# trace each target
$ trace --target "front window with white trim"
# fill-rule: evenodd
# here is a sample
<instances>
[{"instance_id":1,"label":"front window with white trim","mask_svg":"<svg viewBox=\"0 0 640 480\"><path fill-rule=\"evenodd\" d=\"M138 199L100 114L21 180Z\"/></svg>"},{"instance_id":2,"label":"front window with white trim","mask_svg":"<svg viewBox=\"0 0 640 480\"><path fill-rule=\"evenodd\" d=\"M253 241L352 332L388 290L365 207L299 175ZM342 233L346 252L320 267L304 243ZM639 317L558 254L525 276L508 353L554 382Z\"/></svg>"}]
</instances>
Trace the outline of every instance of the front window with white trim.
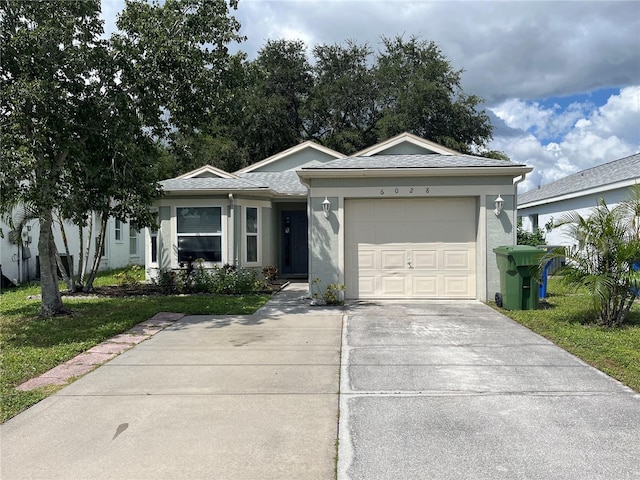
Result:
<instances>
[{"instance_id":1,"label":"front window with white trim","mask_svg":"<svg viewBox=\"0 0 640 480\"><path fill-rule=\"evenodd\" d=\"M178 207L176 211L177 223L177 234L178 262L201 259L207 262L221 263L222 259L222 207Z\"/></svg>"},{"instance_id":2,"label":"front window with white trim","mask_svg":"<svg viewBox=\"0 0 640 480\"><path fill-rule=\"evenodd\" d=\"M245 207L245 224L246 246L246 263L258 263L258 232L259 228L258 219L258 207Z\"/></svg>"}]
</instances>

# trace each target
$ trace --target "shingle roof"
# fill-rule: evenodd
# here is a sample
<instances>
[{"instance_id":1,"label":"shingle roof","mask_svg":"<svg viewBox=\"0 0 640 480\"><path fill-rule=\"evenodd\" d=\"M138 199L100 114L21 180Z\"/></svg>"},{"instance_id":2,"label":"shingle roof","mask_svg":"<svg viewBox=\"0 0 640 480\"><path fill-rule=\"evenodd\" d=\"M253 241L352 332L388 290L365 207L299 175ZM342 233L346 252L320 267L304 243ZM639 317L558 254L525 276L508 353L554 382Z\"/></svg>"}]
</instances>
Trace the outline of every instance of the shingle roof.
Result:
<instances>
[{"instance_id":1,"label":"shingle roof","mask_svg":"<svg viewBox=\"0 0 640 480\"><path fill-rule=\"evenodd\" d=\"M525 166L507 161L461 154L457 155L427 154L407 154L397 155L381 155L354 157L349 157L325 163L326 164L305 168L305 170L328 169L378 169L401 168L454 168L477 167L494 167Z\"/></svg>"},{"instance_id":2,"label":"shingle roof","mask_svg":"<svg viewBox=\"0 0 640 480\"><path fill-rule=\"evenodd\" d=\"M260 189L260 188L269 189L268 185L255 182L242 178L226 178L211 177L207 178L175 178L162 181L159 183L165 191L220 190L225 190Z\"/></svg>"},{"instance_id":3,"label":"shingle roof","mask_svg":"<svg viewBox=\"0 0 640 480\"><path fill-rule=\"evenodd\" d=\"M584 170L518 195L518 206L530 203L549 199L563 195L574 193L593 188L601 187L623 181L635 179L640 179L640 153L616 160L588 169Z\"/></svg>"},{"instance_id":4,"label":"shingle roof","mask_svg":"<svg viewBox=\"0 0 640 480\"><path fill-rule=\"evenodd\" d=\"M257 172L237 173L241 178L252 182L267 185L276 193L292 195L307 195L307 189L301 182L299 177L295 171L285 171L283 172Z\"/></svg>"}]
</instances>

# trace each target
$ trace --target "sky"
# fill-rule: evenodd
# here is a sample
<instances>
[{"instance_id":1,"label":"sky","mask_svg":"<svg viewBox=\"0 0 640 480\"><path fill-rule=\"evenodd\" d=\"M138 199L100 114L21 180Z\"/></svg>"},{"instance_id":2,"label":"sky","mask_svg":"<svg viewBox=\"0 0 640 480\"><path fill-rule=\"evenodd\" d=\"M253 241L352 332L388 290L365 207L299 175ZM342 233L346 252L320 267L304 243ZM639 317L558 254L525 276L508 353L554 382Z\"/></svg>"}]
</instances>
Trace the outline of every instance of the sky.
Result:
<instances>
[{"instance_id":1,"label":"sky","mask_svg":"<svg viewBox=\"0 0 640 480\"><path fill-rule=\"evenodd\" d=\"M266 41L284 38L304 40L309 49L319 44L340 44L350 39L378 50L381 37L416 36L426 41L435 41L456 70L462 69L462 87L465 93L486 99L482 106L490 116L494 129L494 137L488 148L505 152L515 163L524 163L535 168L518 188L523 192L579 171L640 152L640 0L612 1L505 1L319 0L240 0L234 15L242 25L241 32L248 39L237 47L253 59ZM124 8L124 0L101 0L106 33L114 31L116 15Z\"/></svg>"}]
</instances>

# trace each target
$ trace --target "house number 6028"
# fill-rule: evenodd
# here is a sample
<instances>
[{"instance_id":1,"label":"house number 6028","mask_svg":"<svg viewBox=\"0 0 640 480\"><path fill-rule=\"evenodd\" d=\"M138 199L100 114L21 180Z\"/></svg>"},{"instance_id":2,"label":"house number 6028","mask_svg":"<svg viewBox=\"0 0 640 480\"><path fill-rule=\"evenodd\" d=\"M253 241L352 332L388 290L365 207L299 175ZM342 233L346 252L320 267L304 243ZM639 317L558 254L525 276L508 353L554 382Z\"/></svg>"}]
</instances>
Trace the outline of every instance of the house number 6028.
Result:
<instances>
[{"instance_id":1,"label":"house number 6028","mask_svg":"<svg viewBox=\"0 0 640 480\"><path fill-rule=\"evenodd\" d=\"M430 192L429 187L409 187L408 190L408 194L415 194L421 191L422 188L424 188L424 192L425 194L429 194ZM396 194L402 193L399 187L395 187L392 191ZM385 191L383 187L380 191L381 196L385 195Z\"/></svg>"}]
</instances>

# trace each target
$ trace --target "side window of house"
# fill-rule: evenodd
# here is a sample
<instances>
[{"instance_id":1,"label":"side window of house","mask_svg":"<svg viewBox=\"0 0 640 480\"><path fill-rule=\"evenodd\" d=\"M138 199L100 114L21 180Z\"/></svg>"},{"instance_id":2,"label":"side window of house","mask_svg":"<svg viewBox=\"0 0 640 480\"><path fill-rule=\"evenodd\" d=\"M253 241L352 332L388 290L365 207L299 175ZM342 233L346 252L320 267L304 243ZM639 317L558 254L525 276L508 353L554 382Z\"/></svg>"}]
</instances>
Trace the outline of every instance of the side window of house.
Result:
<instances>
[{"instance_id":1,"label":"side window of house","mask_svg":"<svg viewBox=\"0 0 640 480\"><path fill-rule=\"evenodd\" d=\"M258 262L258 208L254 207L246 207L245 211L246 221L246 263L253 263Z\"/></svg>"},{"instance_id":2,"label":"side window of house","mask_svg":"<svg viewBox=\"0 0 640 480\"><path fill-rule=\"evenodd\" d=\"M529 216L531 227L531 231L534 233L538 231L539 227L539 225L538 214L534 214Z\"/></svg>"},{"instance_id":3,"label":"side window of house","mask_svg":"<svg viewBox=\"0 0 640 480\"><path fill-rule=\"evenodd\" d=\"M115 236L115 241L120 242L122 241L122 223L120 220L116 219L115 220L114 232Z\"/></svg>"},{"instance_id":4,"label":"side window of house","mask_svg":"<svg viewBox=\"0 0 640 480\"><path fill-rule=\"evenodd\" d=\"M139 230L132 225L130 225L129 236L129 256L139 256L138 247L138 238Z\"/></svg>"},{"instance_id":5,"label":"side window of house","mask_svg":"<svg viewBox=\"0 0 640 480\"><path fill-rule=\"evenodd\" d=\"M207 262L222 262L222 207L178 207L176 211L177 219L177 230L178 262L201 259Z\"/></svg>"},{"instance_id":6,"label":"side window of house","mask_svg":"<svg viewBox=\"0 0 640 480\"><path fill-rule=\"evenodd\" d=\"M158 261L158 231L154 229L153 228L150 232L151 252L151 262L153 263L157 263Z\"/></svg>"}]
</instances>

